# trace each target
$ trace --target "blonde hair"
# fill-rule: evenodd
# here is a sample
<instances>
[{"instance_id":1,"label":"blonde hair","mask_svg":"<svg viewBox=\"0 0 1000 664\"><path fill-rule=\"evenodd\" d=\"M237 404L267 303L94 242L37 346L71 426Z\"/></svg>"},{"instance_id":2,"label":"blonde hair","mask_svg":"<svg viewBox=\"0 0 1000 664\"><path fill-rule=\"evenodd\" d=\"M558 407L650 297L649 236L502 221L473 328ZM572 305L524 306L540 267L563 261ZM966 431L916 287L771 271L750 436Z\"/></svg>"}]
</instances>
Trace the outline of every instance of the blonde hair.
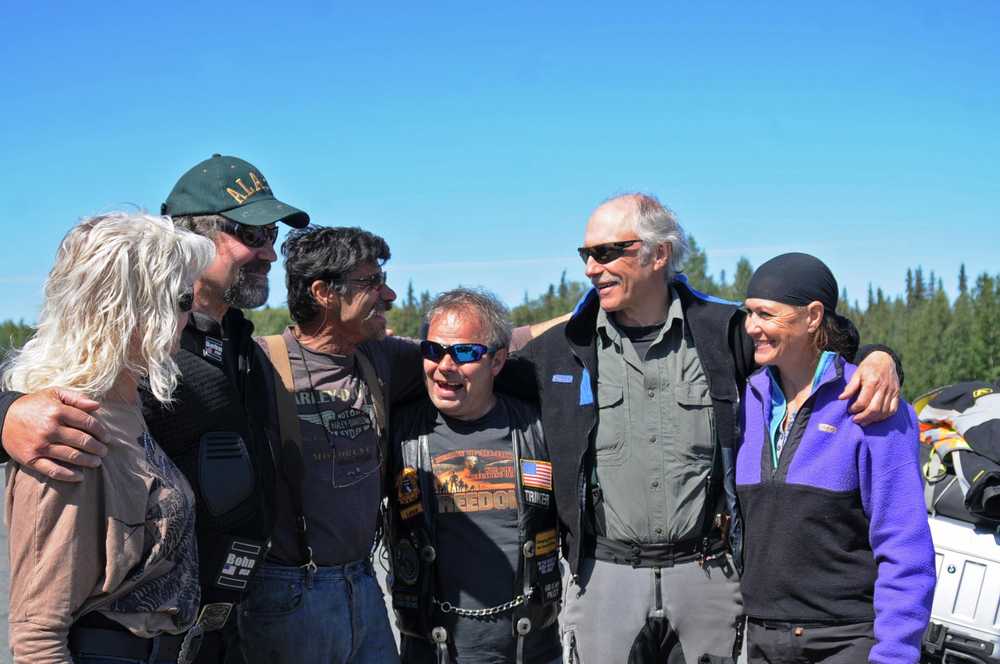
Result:
<instances>
[{"instance_id":1,"label":"blonde hair","mask_svg":"<svg viewBox=\"0 0 1000 664\"><path fill-rule=\"evenodd\" d=\"M150 391L158 401L169 402L178 380L179 368L171 356L175 348L175 337L180 317L179 299L214 258L214 245L210 240L175 227L169 218L142 213L115 212L84 219L64 237L44 287L44 300L36 332L20 351L14 353L4 367L2 381L5 388L29 393L50 387L73 388L99 400L109 391L123 370L147 379Z\"/></svg>"}]
</instances>

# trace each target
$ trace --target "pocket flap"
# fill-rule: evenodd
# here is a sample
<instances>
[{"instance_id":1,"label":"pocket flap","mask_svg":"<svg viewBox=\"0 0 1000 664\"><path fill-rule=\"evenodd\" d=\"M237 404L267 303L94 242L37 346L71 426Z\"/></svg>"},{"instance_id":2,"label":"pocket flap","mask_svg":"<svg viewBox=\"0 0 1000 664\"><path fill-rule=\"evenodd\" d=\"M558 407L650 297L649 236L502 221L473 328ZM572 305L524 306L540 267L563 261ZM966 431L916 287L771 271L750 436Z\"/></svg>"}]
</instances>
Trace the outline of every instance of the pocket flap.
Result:
<instances>
[{"instance_id":1,"label":"pocket flap","mask_svg":"<svg viewBox=\"0 0 1000 664\"><path fill-rule=\"evenodd\" d=\"M598 387L598 408L602 409L619 405L623 402L623 390L622 386L608 383L599 382Z\"/></svg>"},{"instance_id":2,"label":"pocket flap","mask_svg":"<svg viewBox=\"0 0 1000 664\"><path fill-rule=\"evenodd\" d=\"M686 383L675 386L674 391L677 402L682 405L689 406L709 406L712 402L711 396L707 382L703 382Z\"/></svg>"}]
</instances>

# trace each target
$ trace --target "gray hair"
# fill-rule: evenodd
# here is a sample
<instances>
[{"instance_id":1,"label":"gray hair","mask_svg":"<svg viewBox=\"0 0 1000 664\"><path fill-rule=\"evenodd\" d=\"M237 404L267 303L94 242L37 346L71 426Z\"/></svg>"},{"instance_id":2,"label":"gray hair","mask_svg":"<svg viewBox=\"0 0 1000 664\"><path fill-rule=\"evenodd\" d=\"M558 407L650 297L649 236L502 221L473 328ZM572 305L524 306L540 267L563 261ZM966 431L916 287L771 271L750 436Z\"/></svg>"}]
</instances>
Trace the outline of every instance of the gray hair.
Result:
<instances>
[{"instance_id":1,"label":"gray hair","mask_svg":"<svg viewBox=\"0 0 1000 664\"><path fill-rule=\"evenodd\" d=\"M512 331L508 308L493 294L486 290L460 287L437 295L431 303L424 319L429 326L437 316L447 312L470 311L478 315L480 322L488 335L486 342L489 346L497 348L507 348L511 343Z\"/></svg>"},{"instance_id":2,"label":"gray hair","mask_svg":"<svg viewBox=\"0 0 1000 664\"><path fill-rule=\"evenodd\" d=\"M606 202L622 199L629 199L633 210L628 219L643 245L639 258L647 262L652 256L658 244L669 243L671 247L670 257L665 274L666 281L671 281L676 273L679 272L689 252L689 244L685 233L672 211L661 203L655 195L635 192L613 197Z\"/></svg>"},{"instance_id":3,"label":"gray hair","mask_svg":"<svg viewBox=\"0 0 1000 664\"><path fill-rule=\"evenodd\" d=\"M210 214L206 215L194 215L174 216L171 218L174 224L179 228L189 231L207 238L212 239L220 232L222 228L228 221L225 217L217 214Z\"/></svg>"}]
</instances>

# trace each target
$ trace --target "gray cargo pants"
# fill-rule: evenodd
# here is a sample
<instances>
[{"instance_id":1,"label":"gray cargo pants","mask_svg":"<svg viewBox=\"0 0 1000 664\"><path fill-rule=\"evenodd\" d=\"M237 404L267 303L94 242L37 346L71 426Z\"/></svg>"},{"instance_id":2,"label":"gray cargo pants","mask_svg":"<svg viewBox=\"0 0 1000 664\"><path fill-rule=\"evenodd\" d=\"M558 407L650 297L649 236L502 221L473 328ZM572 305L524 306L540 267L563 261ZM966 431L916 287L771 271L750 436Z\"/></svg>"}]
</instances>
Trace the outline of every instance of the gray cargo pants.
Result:
<instances>
[{"instance_id":1,"label":"gray cargo pants","mask_svg":"<svg viewBox=\"0 0 1000 664\"><path fill-rule=\"evenodd\" d=\"M560 618L564 663L569 664L627 664L633 645L651 614L655 615L657 578L654 568L640 568L592 559L582 559L576 583L566 578L564 602ZM679 638L686 664L697 664L703 655L708 655L711 662L731 662L742 615L742 604L738 577L728 557L710 562L703 569L696 561L659 569L659 584L661 613Z\"/></svg>"}]
</instances>

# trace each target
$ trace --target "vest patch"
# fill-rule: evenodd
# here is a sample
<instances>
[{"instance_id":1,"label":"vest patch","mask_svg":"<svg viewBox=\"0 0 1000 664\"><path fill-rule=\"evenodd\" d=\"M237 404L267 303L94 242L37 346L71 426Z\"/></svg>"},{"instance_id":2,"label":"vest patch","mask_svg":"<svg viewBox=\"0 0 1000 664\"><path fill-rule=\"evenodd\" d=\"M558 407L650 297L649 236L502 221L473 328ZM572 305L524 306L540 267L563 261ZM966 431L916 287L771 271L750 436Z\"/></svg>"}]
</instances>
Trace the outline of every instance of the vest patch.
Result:
<instances>
[{"instance_id":1,"label":"vest patch","mask_svg":"<svg viewBox=\"0 0 1000 664\"><path fill-rule=\"evenodd\" d=\"M829 433L837 433L837 427L826 423L818 423L817 428L821 431Z\"/></svg>"},{"instance_id":2,"label":"vest patch","mask_svg":"<svg viewBox=\"0 0 1000 664\"><path fill-rule=\"evenodd\" d=\"M420 497L420 490L418 480L418 474L416 468L408 466L401 471L396 483L398 500L401 505L408 505L417 501Z\"/></svg>"},{"instance_id":3,"label":"vest patch","mask_svg":"<svg viewBox=\"0 0 1000 664\"><path fill-rule=\"evenodd\" d=\"M420 566L418 556L415 549L408 539L401 539L396 547L394 572L399 580L408 585L413 585L418 581Z\"/></svg>"},{"instance_id":4,"label":"vest patch","mask_svg":"<svg viewBox=\"0 0 1000 664\"><path fill-rule=\"evenodd\" d=\"M557 547L557 538L555 529L545 530L535 535L535 556L543 556L554 552Z\"/></svg>"},{"instance_id":5,"label":"vest patch","mask_svg":"<svg viewBox=\"0 0 1000 664\"><path fill-rule=\"evenodd\" d=\"M221 363L223 358L223 343L221 340L211 337L205 337L203 351L203 355L212 361Z\"/></svg>"},{"instance_id":6,"label":"vest patch","mask_svg":"<svg viewBox=\"0 0 1000 664\"><path fill-rule=\"evenodd\" d=\"M552 555L538 560L538 568L539 574L544 575L552 573L555 569L557 564L557 555Z\"/></svg>"},{"instance_id":7,"label":"vest patch","mask_svg":"<svg viewBox=\"0 0 1000 664\"><path fill-rule=\"evenodd\" d=\"M543 507L548 507L550 503L550 498L549 494L543 491L532 490L530 489L525 489L523 493L525 502L531 504Z\"/></svg>"},{"instance_id":8,"label":"vest patch","mask_svg":"<svg viewBox=\"0 0 1000 664\"><path fill-rule=\"evenodd\" d=\"M521 473L523 486L550 491L552 490L552 471L550 462L531 460L521 460Z\"/></svg>"},{"instance_id":9,"label":"vest patch","mask_svg":"<svg viewBox=\"0 0 1000 664\"><path fill-rule=\"evenodd\" d=\"M572 383L573 379L572 375L562 374L553 374L552 379L552 383L563 383L568 384Z\"/></svg>"},{"instance_id":10,"label":"vest patch","mask_svg":"<svg viewBox=\"0 0 1000 664\"><path fill-rule=\"evenodd\" d=\"M225 558L223 566L215 582L218 587L240 590L245 589L252 574L263 553L263 547L252 542L233 539L231 543Z\"/></svg>"},{"instance_id":11,"label":"vest patch","mask_svg":"<svg viewBox=\"0 0 1000 664\"><path fill-rule=\"evenodd\" d=\"M401 518L405 520L413 517L423 512L422 504L418 502L410 506L401 508L399 513Z\"/></svg>"}]
</instances>

